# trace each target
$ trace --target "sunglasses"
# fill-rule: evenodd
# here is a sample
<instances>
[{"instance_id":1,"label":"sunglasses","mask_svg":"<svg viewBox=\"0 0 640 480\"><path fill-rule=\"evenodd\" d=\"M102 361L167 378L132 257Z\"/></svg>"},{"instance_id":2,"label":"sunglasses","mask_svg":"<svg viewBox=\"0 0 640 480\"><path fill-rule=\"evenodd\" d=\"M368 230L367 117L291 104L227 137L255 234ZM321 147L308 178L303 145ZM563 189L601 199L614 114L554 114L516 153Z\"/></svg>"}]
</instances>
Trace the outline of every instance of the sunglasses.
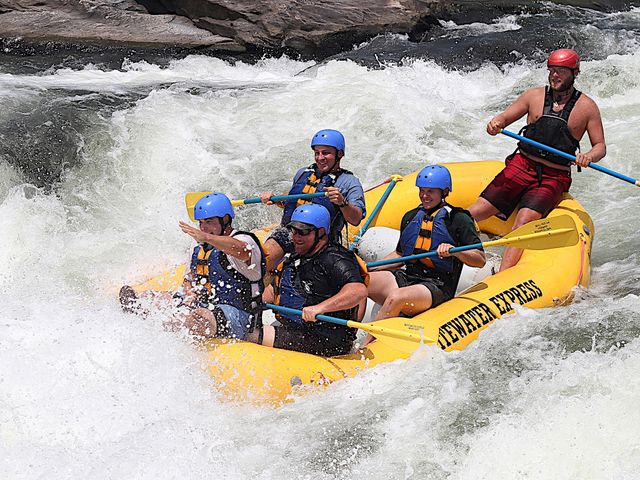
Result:
<instances>
[{"instance_id":1,"label":"sunglasses","mask_svg":"<svg viewBox=\"0 0 640 480\"><path fill-rule=\"evenodd\" d=\"M294 234L302 236L306 236L315 230L313 228L309 229L301 229L294 227L289 227L289 230Z\"/></svg>"},{"instance_id":2,"label":"sunglasses","mask_svg":"<svg viewBox=\"0 0 640 480\"><path fill-rule=\"evenodd\" d=\"M573 70L568 67L556 66L551 66L553 67L548 67L548 69L549 73L553 73L555 74L562 75L567 74Z\"/></svg>"}]
</instances>

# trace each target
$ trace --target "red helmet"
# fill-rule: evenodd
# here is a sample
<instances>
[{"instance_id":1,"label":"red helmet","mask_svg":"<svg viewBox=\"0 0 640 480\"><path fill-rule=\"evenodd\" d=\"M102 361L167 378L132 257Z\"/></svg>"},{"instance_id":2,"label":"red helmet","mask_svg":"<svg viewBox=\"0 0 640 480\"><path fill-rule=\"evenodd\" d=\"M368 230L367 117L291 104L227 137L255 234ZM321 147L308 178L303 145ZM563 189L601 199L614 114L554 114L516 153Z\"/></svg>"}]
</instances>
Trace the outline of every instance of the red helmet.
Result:
<instances>
[{"instance_id":1,"label":"red helmet","mask_svg":"<svg viewBox=\"0 0 640 480\"><path fill-rule=\"evenodd\" d=\"M547 63L547 67L557 66L569 68L576 71L580 71L580 58L578 54L573 50L569 49L558 49L549 55Z\"/></svg>"}]
</instances>

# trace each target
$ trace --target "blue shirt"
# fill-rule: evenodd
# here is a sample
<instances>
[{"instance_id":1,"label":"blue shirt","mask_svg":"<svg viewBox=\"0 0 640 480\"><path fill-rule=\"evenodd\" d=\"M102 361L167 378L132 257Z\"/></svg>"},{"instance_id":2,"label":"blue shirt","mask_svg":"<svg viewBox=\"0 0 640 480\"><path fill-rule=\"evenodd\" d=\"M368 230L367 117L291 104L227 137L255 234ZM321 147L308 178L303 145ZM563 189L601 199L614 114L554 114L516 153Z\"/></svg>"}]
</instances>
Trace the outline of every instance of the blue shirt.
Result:
<instances>
[{"instance_id":1,"label":"blue shirt","mask_svg":"<svg viewBox=\"0 0 640 480\"><path fill-rule=\"evenodd\" d=\"M351 173L344 172L338 176L334 186L338 188L348 203L362 209L362 218L366 217L366 208L363 188L358 178ZM292 182L295 184L307 169L309 167L303 167L297 171Z\"/></svg>"}]
</instances>

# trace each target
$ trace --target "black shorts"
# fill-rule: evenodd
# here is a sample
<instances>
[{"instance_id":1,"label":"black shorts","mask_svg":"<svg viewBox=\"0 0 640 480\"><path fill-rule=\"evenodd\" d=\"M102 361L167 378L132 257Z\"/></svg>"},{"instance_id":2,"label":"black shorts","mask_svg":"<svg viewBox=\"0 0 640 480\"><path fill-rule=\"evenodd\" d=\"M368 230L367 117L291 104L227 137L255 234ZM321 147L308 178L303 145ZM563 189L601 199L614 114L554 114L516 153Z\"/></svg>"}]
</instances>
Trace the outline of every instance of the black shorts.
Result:
<instances>
[{"instance_id":1,"label":"black shorts","mask_svg":"<svg viewBox=\"0 0 640 480\"><path fill-rule=\"evenodd\" d=\"M277 348L295 351L328 357L331 356L344 355L350 353L355 337L355 331L345 334L345 329L350 327L334 325L322 325L300 324L293 322L287 322L286 325L278 326L274 326L275 332L274 347Z\"/></svg>"},{"instance_id":2,"label":"black shorts","mask_svg":"<svg viewBox=\"0 0 640 480\"><path fill-rule=\"evenodd\" d=\"M430 308L432 308L452 298L453 296L446 293L443 289L444 285L443 282L435 278L420 278L408 275L405 270L396 270L392 272L396 280L396 282L399 288L415 285L423 285L428 289L431 294L432 300L432 304Z\"/></svg>"},{"instance_id":3,"label":"black shorts","mask_svg":"<svg viewBox=\"0 0 640 480\"><path fill-rule=\"evenodd\" d=\"M283 249L284 253L294 253L294 248L293 241L289 229L283 226L280 226L271 231L267 239L272 239L277 242L279 246Z\"/></svg>"}]
</instances>

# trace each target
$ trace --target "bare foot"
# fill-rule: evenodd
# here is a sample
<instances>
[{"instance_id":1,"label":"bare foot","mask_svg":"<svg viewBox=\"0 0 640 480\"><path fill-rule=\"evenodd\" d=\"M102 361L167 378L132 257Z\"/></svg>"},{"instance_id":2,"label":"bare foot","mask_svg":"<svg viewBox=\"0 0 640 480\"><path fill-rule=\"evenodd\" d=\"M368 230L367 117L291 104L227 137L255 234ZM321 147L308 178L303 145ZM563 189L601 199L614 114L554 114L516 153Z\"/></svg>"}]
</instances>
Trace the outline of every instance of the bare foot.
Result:
<instances>
[{"instance_id":1,"label":"bare foot","mask_svg":"<svg viewBox=\"0 0 640 480\"><path fill-rule=\"evenodd\" d=\"M140 309L138 296L132 287L128 285L121 286L119 293L119 300L123 311L127 313L137 313Z\"/></svg>"}]
</instances>

